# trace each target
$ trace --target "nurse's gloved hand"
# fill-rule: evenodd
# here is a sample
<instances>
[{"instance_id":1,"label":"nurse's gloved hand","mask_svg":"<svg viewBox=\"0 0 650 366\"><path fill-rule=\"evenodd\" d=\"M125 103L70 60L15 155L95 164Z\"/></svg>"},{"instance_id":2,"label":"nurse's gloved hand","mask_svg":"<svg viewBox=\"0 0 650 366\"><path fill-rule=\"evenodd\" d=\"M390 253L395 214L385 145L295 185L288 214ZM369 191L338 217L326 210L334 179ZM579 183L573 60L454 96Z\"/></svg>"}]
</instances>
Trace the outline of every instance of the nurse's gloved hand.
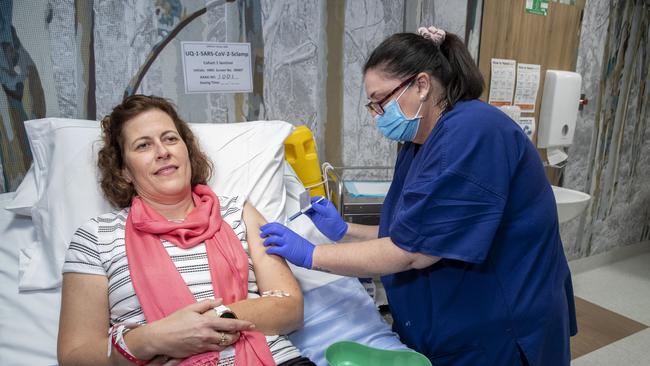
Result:
<instances>
[{"instance_id":1,"label":"nurse's gloved hand","mask_svg":"<svg viewBox=\"0 0 650 366\"><path fill-rule=\"evenodd\" d=\"M266 254L273 254L281 256L295 265L306 268L311 269L312 265L313 253L315 246L307 240L282 224L275 222L263 225L260 229L260 237L264 239L263 245L267 247Z\"/></svg>"},{"instance_id":2,"label":"nurse's gloved hand","mask_svg":"<svg viewBox=\"0 0 650 366\"><path fill-rule=\"evenodd\" d=\"M316 196L311 198L312 206L305 213L312 221L321 233L322 233L329 239L333 241L338 241L344 237L348 229L348 224L342 219L333 203L324 198L320 202L316 203L316 201L322 197Z\"/></svg>"}]
</instances>

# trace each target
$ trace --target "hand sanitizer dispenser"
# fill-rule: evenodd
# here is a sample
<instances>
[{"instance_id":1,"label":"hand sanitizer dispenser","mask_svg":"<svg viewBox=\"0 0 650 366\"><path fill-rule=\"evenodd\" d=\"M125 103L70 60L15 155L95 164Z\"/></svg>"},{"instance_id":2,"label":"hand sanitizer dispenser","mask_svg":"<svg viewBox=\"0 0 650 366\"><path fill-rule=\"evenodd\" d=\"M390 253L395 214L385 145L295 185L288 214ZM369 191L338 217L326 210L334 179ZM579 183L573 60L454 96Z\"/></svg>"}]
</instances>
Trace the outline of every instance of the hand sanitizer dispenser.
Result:
<instances>
[{"instance_id":1,"label":"hand sanitizer dispenser","mask_svg":"<svg viewBox=\"0 0 650 366\"><path fill-rule=\"evenodd\" d=\"M550 149L572 145L580 99L581 81L581 75L574 72L554 70L547 70L546 72L540 112L537 142L537 147Z\"/></svg>"},{"instance_id":2,"label":"hand sanitizer dispenser","mask_svg":"<svg viewBox=\"0 0 650 366\"><path fill-rule=\"evenodd\" d=\"M581 81L581 75L574 72L555 70L547 70L546 73L540 111L537 146L547 149L547 157L549 165L558 167L567 160L568 156L563 148L572 145L580 99Z\"/></svg>"}]
</instances>

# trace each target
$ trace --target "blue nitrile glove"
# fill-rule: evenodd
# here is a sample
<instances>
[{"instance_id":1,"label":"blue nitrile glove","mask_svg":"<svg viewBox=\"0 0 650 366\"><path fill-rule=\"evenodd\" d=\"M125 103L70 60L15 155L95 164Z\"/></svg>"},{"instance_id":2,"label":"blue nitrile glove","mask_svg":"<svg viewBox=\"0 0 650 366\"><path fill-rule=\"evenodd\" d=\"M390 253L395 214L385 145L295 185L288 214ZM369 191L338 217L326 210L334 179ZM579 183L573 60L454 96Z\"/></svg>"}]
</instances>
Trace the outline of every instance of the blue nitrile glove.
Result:
<instances>
[{"instance_id":1,"label":"blue nitrile glove","mask_svg":"<svg viewBox=\"0 0 650 366\"><path fill-rule=\"evenodd\" d=\"M311 198L312 206L305 213L312 221L321 233L322 233L329 239L333 241L338 241L344 237L348 229L348 224L342 219L333 203L325 198L321 201L317 203L315 202L322 197L316 196Z\"/></svg>"},{"instance_id":2,"label":"blue nitrile glove","mask_svg":"<svg viewBox=\"0 0 650 366\"><path fill-rule=\"evenodd\" d=\"M260 229L260 237L264 239L263 245L267 247L266 254L273 254L281 256L295 265L306 268L311 269L312 265L313 253L315 245L282 224L275 222L263 225Z\"/></svg>"}]
</instances>

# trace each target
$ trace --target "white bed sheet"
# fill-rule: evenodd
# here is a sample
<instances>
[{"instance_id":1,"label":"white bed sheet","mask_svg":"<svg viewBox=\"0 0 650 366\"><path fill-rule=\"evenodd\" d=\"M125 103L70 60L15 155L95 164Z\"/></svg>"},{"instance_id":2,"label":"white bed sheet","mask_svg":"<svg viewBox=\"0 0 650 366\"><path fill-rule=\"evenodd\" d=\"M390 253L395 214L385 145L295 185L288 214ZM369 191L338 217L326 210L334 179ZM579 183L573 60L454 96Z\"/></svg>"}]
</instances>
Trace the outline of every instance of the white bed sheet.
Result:
<instances>
[{"instance_id":1,"label":"white bed sheet","mask_svg":"<svg viewBox=\"0 0 650 366\"><path fill-rule=\"evenodd\" d=\"M6 366L23 365L57 365L56 354L56 343L60 303L60 289L23 293L18 294L18 258L20 250L30 245L36 240L34 227L29 217L16 215L4 209L16 193L0 194L0 365Z\"/></svg>"}]
</instances>

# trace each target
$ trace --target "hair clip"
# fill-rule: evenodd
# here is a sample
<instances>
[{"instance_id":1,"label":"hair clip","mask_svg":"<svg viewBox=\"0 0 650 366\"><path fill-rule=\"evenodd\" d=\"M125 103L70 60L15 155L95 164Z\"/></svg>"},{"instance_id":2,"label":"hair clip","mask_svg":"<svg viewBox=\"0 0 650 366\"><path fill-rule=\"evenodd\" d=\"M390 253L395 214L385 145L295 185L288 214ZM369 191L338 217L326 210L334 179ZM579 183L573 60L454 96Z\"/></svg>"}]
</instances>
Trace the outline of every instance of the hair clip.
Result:
<instances>
[{"instance_id":1,"label":"hair clip","mask_svg":"<svg viewBox=\"0 0 650 366\"><path fill-rule=\"evenodd\" d=\"M440 28L435 27L431 26L427 28L425 27L421 27L417 30L420 35L426 39L430 39L433 43L439 46L444 42L446 36L446 32Z\"/></svg>"}]
</instances>

